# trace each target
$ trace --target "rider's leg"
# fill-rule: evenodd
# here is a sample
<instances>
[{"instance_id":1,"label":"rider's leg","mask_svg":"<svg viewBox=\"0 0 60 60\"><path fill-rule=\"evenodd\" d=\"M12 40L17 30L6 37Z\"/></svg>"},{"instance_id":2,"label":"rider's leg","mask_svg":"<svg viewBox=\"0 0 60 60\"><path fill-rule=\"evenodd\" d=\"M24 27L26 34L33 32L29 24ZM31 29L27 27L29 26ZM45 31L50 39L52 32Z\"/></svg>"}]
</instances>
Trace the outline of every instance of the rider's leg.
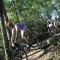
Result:
<instances>
[{"instance_id":1,"label":"rider's leg","mask_svg":"<svg viewBox=\"0 0 60 60\"><path fill-rule=\"evenodd\" d=\"M59 31L57 26L54 26L54 31L57 32Z\"/></svg>"},{"instance_id":2,"label":"rider's leg","mask_svg":"<svg viewBox=\"0 0 60 60\"><path fill-rule=\"evenodd\" d=\"M21 28L21 38L23 39L24 36L24 32Z\"/></svg>"},{"instance_id":3,"label":"rider's leg","mask_svg":"<svg viewBox=\"0 0 60 60\"><path fill-rule=\"evenodd\" d=\"M26 42L27 44L27 40L26 35L24 30L21 30L21 36L22 40Z\"/></svg>"},{"instance_id":4,"label":"rider's leg","mask_svg":"<svg viewBox=\"0 0 60 60\"><path fill-rule=\"evenodd\" d=\"M52 29L48 28L48 32L51 37L52 32L51 34L51 30Z\"/></svg>"}]
</instances>

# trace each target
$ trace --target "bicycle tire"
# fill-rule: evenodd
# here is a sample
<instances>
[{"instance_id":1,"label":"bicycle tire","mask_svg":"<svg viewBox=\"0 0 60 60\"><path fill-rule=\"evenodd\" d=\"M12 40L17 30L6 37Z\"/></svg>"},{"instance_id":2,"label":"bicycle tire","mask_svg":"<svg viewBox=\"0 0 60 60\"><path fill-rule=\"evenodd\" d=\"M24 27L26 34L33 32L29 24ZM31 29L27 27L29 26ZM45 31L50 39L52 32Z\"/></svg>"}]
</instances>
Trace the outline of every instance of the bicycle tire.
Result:
<instances>
[{"instance_id":1,"label":"bicycle tire","mask_svg":"<svg viewBox=\"0 0 60 60\"><path fill-rule=\"evenodd\" d=\"M22 59L27 60L28 60L27 53L23 50L19 49L21 50L16 51L16 53L14 55L13 53L12 60L24 60ZM23 56L24 54L24 58Z\"/></svg>"},{"instance_id":2,"label":"bicycle tire","mask_svg":"<svg viewBox=\"0 0 60 60\"><path fill-rule=\"evenodd\" d=\"M29 45L31 45L34 49L37 45L38 47L38 39L35 33L32 34L28 36L29 40L28 39Z\"/></svg>"},{"instance_id":3,"label":"bicycle tire","mask_svg":"<svg viewBox=\"0 0 60 60\"><path fill-rule=\"evenodd\" d=\"M37 36L36 38L35 36L35 42L37 42L33 45L31 46L34 48L38 46L39 45L38 40ZM36 45L35 46L35 44L36 44Z\"/></svg>"}]
</instances>

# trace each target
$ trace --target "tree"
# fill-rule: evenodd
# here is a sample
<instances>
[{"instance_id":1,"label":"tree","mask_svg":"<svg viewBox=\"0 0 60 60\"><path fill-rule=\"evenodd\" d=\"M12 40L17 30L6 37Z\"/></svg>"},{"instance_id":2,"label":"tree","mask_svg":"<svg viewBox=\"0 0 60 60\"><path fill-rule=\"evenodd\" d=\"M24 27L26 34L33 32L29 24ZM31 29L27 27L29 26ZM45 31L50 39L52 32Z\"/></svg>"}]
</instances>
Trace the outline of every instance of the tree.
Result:
<instances>
[{"instance_id":1,"label":"tree","mask_svg":"<svg viewBox=\"0 0 60 60\"><path fill-rule=\"evenodd\" d=\"M7 36L5 24L4 26L4 18L3 13L5 16L3 9L4 11L3 7L4 8L3 4L3 0L0 0L0 14L1 20L2 32L3 44L4 44L5 56L6 60L10 60L8 59L9 55L9 51L8 53L9 50L8 49L9 45Z\"/></svg>"},{"instance_id":2,"label":"tree","mask_svg":"<svg viewBox=\"0 0 60 60\"><path fill-rule=\"evenodd\" d=\"M8 18L7 13L5 8L4 6L3 11L6 21L8 21Z\"/></svg>"},{"instance_id":3,"label":"tree","mask_svg":"<svg viewBox=\"0 0 60 60\"><path fill-rule=\"evenodd\" d=\"M31 28L32 26L35 25L35 29L36 27L40 27L40 28L46 27L46 22L48 19L51 19L51 14L55 9L59 17L60 16L60 0L14 0L15 8L17 8L13 11L13 9L14 8L12 4L12 0L10 2L5 0L4 2L5 2L5 6L7 10L7 13L9 13L9 16L8 17L11 16L13 18L13 20L16 20L16 17L14 17L15 16L15 10L17 10L18 13L18 18L17 19L19 18L19 20L21 20L24 19L26 21L26 24L27 24L28 28L30 27ZM13 13L12 15L10 15L10 13ZM39 28L36 28L40 30ZM33 20L33 22L31 22ZM40 24L38 25L38 23ZM17 13L16 16L17 16ZM53 14L53 15L55 15ZM34 24L32 25L32 24ZM31 23L30 23L31 22ZM33 22L34 22L34 23ZM31 25L30 24L31 24Z\"/></svg>"}]
</instances>

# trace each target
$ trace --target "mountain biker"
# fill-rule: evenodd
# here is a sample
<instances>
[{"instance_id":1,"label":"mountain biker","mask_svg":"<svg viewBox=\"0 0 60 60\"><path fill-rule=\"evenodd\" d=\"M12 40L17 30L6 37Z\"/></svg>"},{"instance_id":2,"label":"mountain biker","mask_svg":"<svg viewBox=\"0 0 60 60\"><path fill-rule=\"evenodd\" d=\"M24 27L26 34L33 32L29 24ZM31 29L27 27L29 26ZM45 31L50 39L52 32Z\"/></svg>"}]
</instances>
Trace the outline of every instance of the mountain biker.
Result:
<instances>
[{"instance_id":1,"label":"mountain biker","mask_svg":"<svg viewBox=\"0 0 60 60\"><path fill-rule=\"evenodd\" d=\"M51 36L51 33L56 34L54 33L58 32L58 28L55 23L57 23L51 20L48 20L47 23L48 31Z\"/></svg>"},{"instance_id":2,"label":"mountain biker","mask_svg":"<svg viewBox=\"0 0 60 60\"><path fill-rule=\"evenodd\" d=\"M7 35L9 43L11 43L12 31L12 30L14 27L13 23L9 20L7 21L5 21L5 25L7 30L5 31L7 31Z\"/></svg>"},{"instance_id":3,"label":"mountain biker","mask_svg":"<svg viewBox=\"0 0 60 60\"><path fill-rule=\"evenodd\" d=\"M20 35L21 37L21 39L25 39L24 36L24 34L26 30L26 26L25 22L20 23L19 21L16 21L15 27L16 31L16 36ZM19 33L19 31L20 31L20 32Z\"/></svg>"},{"instance_id":4,"label":"mountain biker","mask_svg":"<svg viewBox=\"0 0 60 60\"><path fill-rule=\"evenodd\" d=\"M11 43L16 43L17 41L16 42L16 37L19 35L21 35L22 40L24 36L23 37L25 30L26 32L26 26L24 22L21 23L18 21L17 20L15 25L9 20L10 21L5 21L5 25L7 28L7 36L10 44Z\"/></svg>"},{"instance_id":5,"label":"mountain biker","mask_svg":"<svg viewBox=\"0 0 60 60\"><path fill-rule=\"evenodd\" d=\"M7 30L7 35L9 43L10 44L14 43L18 43L16 40L16 36L21 35L22 40L23 38L23 36L26 30L26 28L25 23L20 23L18 20L15 25L9 20L10 21L5 21L5 25L7 29L6 32Z\"/></svg>"},{"instance_id":6,"label":"mountain biker","mask_svg":"<svg viewBox=\"0 0 60 60\"><path fill-rule=\"evenodd\" d=\"M52 33L54 33L53 25L54 27L52 20L48 20L47 23L48 31L50 36Z\"/></svg>"},{"instance_id":7,"label":"mountain biker","mask_svg":"<svg viewBox=\"0 0 60 60\"><path fill-rule=\"evenodd\" d=\"M47 27L49 28L53 26L53 22L50 20L48 20L47 23Z\"/></svg>"}]
</instances>

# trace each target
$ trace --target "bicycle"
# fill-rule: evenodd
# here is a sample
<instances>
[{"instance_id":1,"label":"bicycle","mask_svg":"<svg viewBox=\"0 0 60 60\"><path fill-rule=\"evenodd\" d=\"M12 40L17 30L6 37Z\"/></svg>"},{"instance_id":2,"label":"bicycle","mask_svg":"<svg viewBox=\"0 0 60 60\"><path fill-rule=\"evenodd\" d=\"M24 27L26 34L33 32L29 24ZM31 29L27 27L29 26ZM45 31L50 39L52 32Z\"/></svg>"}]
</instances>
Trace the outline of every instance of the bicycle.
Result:
<instances>
[{"instance_id":1,"label":"bicycle","mask_svg":"<svg viewBox=\"0 0 60 60\"><path fill-rule=\"evenodd\" d=\"M34 48L34 47L38 46L38 39L37 34L32 31L26 31L27 38L26 36L26 38L28 45ZM35 44L37 45L34 45Z\"/></svg>"},{"instance_id":2,"label":"bicycle","mask_svg":"<svg viewBox=\"0 0 60 60\"><path fill-rule=\"evenodd\" d=\"M38 47L38 41L37 34L31 31L27 30L24 35L24 38L22 40L20 35L19 34L16 38L16 42L17 40L19 44L25 45L26 50L25 51L27 50L28 52L32 46L34 49L37 45Z\"/></svg>"},{"instance_id":3,"label":"bicycle","mask_svg":"<svg viewBox=\"0 0 60 60\"><path fill-rule=\"evenodd\" d=\"M11 54L11 60L24 60L22 59L28 60L27 54L25 50L24 49L25 46L17 44L18 43L14 43L14 46L10 45L9 48L9 50Z\"/></svg>"}]
</instances>

